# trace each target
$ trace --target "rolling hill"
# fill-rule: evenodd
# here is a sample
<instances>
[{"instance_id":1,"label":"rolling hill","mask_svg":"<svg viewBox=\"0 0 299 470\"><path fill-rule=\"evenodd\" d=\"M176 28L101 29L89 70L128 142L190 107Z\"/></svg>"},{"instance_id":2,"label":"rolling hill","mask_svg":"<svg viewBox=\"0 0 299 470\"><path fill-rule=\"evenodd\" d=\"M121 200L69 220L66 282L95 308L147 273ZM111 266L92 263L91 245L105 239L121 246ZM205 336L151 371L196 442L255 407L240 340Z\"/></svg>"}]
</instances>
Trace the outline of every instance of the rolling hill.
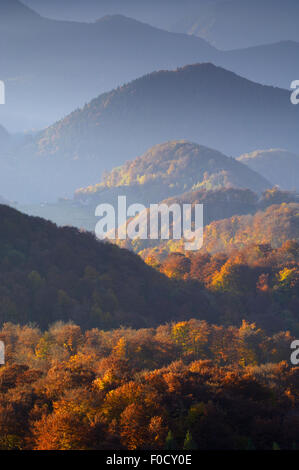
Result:
<instances>
[{"instance_id":1,"label":"rolling hill","mask_svg":"<svg viewBox=\"0 0 299 470\"><path fill-rule=\"evenodd\" d=\"M173 141L158 145L150 149L142 156L132 160L104 175L103 181L95 185L83 188L77 190L72 200L60 200L56 203L25 205L18 206L21 211L31 215L36 215L51 220L59 225L73 225L93 232L98 219L95 215L95 208L101 203L109 203L117 207L117 196L126 196L128 205L138 202L144 204L147 208L152 203L157 203L164 199L197 189L204 194L208 189L241 188L248 188L259 193L272 186L267 180L237 161L209 148L185 141ZM239 191L239 195L242 201L243 192Z\"/></svg>"},{"instance_id":2,"label":"rolling hill","mask_svg":"<svg viewBox=\"0 0 299 470\"><path fill-rule=\"evenodd\" d=\"M6 84L7 105L0 109L0 121L13 132L45 127L101 93L154 70L174 68L190 63L210 60L216 50L202 39L181 34L167 32L129 18L120 15L106 16L92 23L83 23L51 20L40 16L17 0L0 0L0 40L6 51L0 56L1 78Z\"/></svg>"},{"instance_id":3,"label":"rolling hill","mask_svg":"<svg viewBox=\"0 0 299 470\"><path fill-rule=\"evenodd\" d=\"M292 240L299 241L299 204L295 202L289 204L285 203L269 206L263 211L259 211L254 214L237 215L221 220L214 221L205 227L204 232L204 240L201 252L214 254L224 252L228 253L252 245L270 245L274 248L281 246L285 241ZM158 259L164 259L169 253L180 252L185 252L183 240L127 240L123 241L117 241L118 244L137 253L144 258L156 257Z\"/></svg>"},{"instance_id":4,"label":"rolling hill","mask_svg":"<svg viewBox=\"0 0 299 470\"><path fill-rule=\"evenodd\" d=\"M260 85L249 81L212 64L199 64L172 71L163 71L147 75L126 85L100 96L52 126L39 133L19 149L19 168L15 173L23 176L19 184L8 185L5 177L1 183L8 190L6 198L13 199L50 200L60 196L68 196L79 187L98 183L101 173L123 163L134 155L142 154L150 147L161 142L182 139L198 142L207 147L218 148L228 155L238 154L258 148L279 147L294 151L298 145L299 107L291 105L288 91ZM16 189L17 195L10 195L12 189ZM22 182L28 178L26 188Z\"/></svg>"},{"instance_id":5,"label":"rolling hill","mask_svg":"<svg viewBox=\"0 0 299 470\"><path fill-rule=\"evenodd\" d=\"M222 187L248 188L259 193L272 185L269 182L254 171L249 171L244 165L236 164L236 160L228 157L215 150L193 143L182 140L163 143L152 147L141 156L113 170L104 176L104 181L96 185L77 190L75 196L76 200L83 203L105 201L115 203L114 196L128 194L128 203L140 202L148 207L150 203L158 202L164 199L196 188L211 189Z\"/></svg>"},{"instance_id":6,"label":"rolling hill","mask_svg":"<svg viewBox=\"0 0 299 470\"><path fill-rule=\"evenodd\" d=\"M293 43L275 44L273 46L227 52L221 52L199 37L166 31L119 14L123 9L110 10L115 14L106 15L104 8L100 16L107 15L88 23L52 20L41 16L17 0L1 0L0 5L0 42L5 48L0 58L1 78L6 83L7 105L0 108L0 121L12 132L43 128L60 119L77 107L83 105L99 94L132 80L139 76L158 70L172 69L189 64L201 62L212 62L252 80L266 84L288 88L298 71L298 44ZM177 2L174 10L187 9ZM156 4L157 13L160 7ZM139 6L135 4L133 10Z\"/></svg>"},{"instance_id":7,"label":"rolling hill","mask_svg":"<svg viewBox=\"0 0 299 470\"><path fill-rule=\"evenodd\" d=\"M53 224L42 219L27 216L7 206L0 205L1 232L0 237L0 323L11 321L23 324L34 322L43 328L58 320L68 321L72 320L84 327L98 326L102 328L111 328L122 325L135 326L152 325L191 314L195 315L209 305L203 291L181 284L170 283L166 278L150 268L136 255L112 245L98 242L91 234L81 233L75 228L58 228Z\"/></svg>"},{"instance_id":8,"label":"rolling hill","mask_svg":"<svg viewBox=\"0 0 299 470\"><path fill-rule=\"evenodd\" d=\"M274 184L285 190L293 190L299 192L299 156L281 149L270 149L268 150L260 150L247 154L242 154L237 160L245 164L250 168L264 176L266 175Z\"/></svg>"},{"instance_id":9,"label":"rolling hill","mask_svg":"<svg viewBox=\"0 0 299 470\"><path fill-rule=\"evenodd\" d=\"M244 317L262 324L271 330L277 331L283 327L291 329L295 327L296 298L284 297L284 307L290 310L290 316L277 315L276 311L281 305L281 298L266 297L263 311L268 310L267 318L261 316L255 302L246 302L244 296L236 296L229 292L221 296L205 287L200 280L170 279L143 262L140 257L114 245L99 242L90 234L80 232L73 228L58 228L53 224L42 219L26 216L7 206L0 205L0 324L11 321L22 325L34 323L43 329L58 321L74 321L84 329L89 328L111 329L122 326L141 327L151 327L174 320L180 322L192 318L198 318L212 322L239 325ZM214 236L224 234L222 241L231 240L234 232L236 246L244 246L249 235L252 243L265 243L269 234L272 241L279 243L285 239L298 237L298 204L270 207L266 212L251 216L236 217L213 223L210 243L217 243L221 239ZM157 260L169 251L165 247L147 252L149 256L158 255ZM256 298L256 288L250 283L251 299ZM280 270L288 264L284 254L280 261ZM222 264L227 260L222 254L218 260ZM263 268L255 273L255 277L264 272ZM217 247L211 244L212 250L217 251ZM231 241L226 248L233 248ZM245 310L238 310L241 303ZM277 219L281 225L277 229Z\"/></svg>"}]
</instances>

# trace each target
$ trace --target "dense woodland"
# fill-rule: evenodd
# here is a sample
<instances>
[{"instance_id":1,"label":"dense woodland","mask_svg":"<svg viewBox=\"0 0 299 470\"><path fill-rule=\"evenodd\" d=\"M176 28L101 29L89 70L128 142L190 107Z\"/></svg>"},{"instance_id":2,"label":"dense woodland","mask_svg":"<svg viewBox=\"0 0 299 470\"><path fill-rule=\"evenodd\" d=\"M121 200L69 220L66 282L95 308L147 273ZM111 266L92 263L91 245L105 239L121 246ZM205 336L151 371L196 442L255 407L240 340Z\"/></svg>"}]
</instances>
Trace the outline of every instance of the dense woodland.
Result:
<instances>
[{"instance_id":1,"label":"dense woodland","mask_svg":"<svg viewBox=\"0 0 299 470\"><path fill-rule=\"evenodd\" d=\"M299 338L299 186L298 131L299 108L289 91L290 81L296 77L298 56L298 0L263 0L224 1L170 0L58 1L0 0L0 42L7 46L1 62L5 106L1 106L0 145L0 346L6 357L0 367L0 450L254 450L299 450L299 350L293 342ZM94 231L99 218L95 209L101 203L112 204L117 211L118 196L127 196L127 206L139 202L148 215L151 203L204 205L204 243L198 252L185 251L185 240L173 237L174 215L161 219L159 236L169 221L170 233L167 240L135 239L97 240ZM25 5L38 3L53 8L53 19L43 17ZM90 8L111 14L82 24ZM71 16L77 11L78 21L56 21L59 11ZM132 220L122 218L119 235Z\"/></svg>"},{"instance_id":2,"label":"dense woodland","mask_svg":"<svg viewBox=\"0 0 299 470\"><path fill-rule=\"evenodd\" d=\"M0 369L0 450L143 449L191 450L238 449L298 449L299 368L290 364L291 343L299 335L299 243L291 239L275 249L268 244L250 244L242 249L219 253L173 253L167 257L149 256L145 262L136 255L111 244L96 241L92 235L72 228L58 228L50 222L26 216L7 206L0 206L1 226L0 239L1 321L0 340L5 343L6 363Z\"/></svg>"},{"instance_id":3,"label":"dense woodland","mask_svg":"<svg viewBox=\"0 0 299 470\"><path fill-rule=\"evenodd\" d=\"M6 206L0 206L1 225L0 240L0 315L1 323L8 321L24 324L35 322L44 329L56 321L73 321L84 328L99 327L103 329L115 328L124 325L134 327L150 327L172 320L183 320L197 318L211 322L239 326L243 319L254 322L271 332L287 329L298 332L298 277L299 245L295 240L286 241L281 248L273 248L268 244L252 244L241 250L228 253L209 254L200 252L194 255L173 254L164 261L149 253L145 262L135 254L111 244L97 241L93 235L70 227L58 228L50 222L24 215Z\"/></svg>"},{"instance_id":4,"label":"dense woodland","mask_svg":"<svg viewBox=\"0 0 299 470\"><path fill-rule=\"evenodd\" d=\"M247 190L223 189L215 191L196 191L163 201L169 205L176 203L180 205L185 204L191 204L193 208L195 204L203 204L204 220L204 235L202 251L211 253L224 252L230 252L235 249L241 249L249 244L270 244L274 247L278 247L288 240L298 240L299 235L298 202L298 196L274 188L265 192L261 198ZM118 245L141 255L144 259L150 255L164 257L173 252L184 252L184 239L177 240L172 238L165 240L161 239L155 240L149 239L145 240L138 237L133 239L127 238L126 240L116 239ZM173 218L170 218L170 234L173 226ZM161 231L163 222L159 222L159 234ZM149 232L149 215L147 221ZM121 232L126 228L122 225ZM127 222L128 226L132 219Z\"/></svg>"},{"instance_id":5,"label":"dense woodland","mask_svg":"<svg viewBox=\"0 0 299 470\"><path fill-rule=\"evenodd\" d=\"M27 216L7 206L0 205L0 309L1 321L0 340L5 343L6 362L0 369L0 450L143 449L191 450L238 449L298 449L299 367L291 365L291 342L299 336L299 273L298 204L289 200L290 194L271 189L259 199L250 191L243 191L244 201L267 209L250 216L259 223L254 225L255 234L268 232L264 214L271 220L273 230L279 213L278 233L295 235L275 246L253 240L245 246L216 252L162 253L149 252L144 262L138 255L112 244L97 241L93 235L70 227L59 228L51 222ZM237 190L227 189L222 192L238 205L241 199ZM220 193L210 192L211 200Z\"/></svg>"},{"instance_id":6,"label":"dense woodland","mask_svg":"<svg viewBox=\"0 0 299 470\"><path fill-rule=\"evenodd\" d=\"M7 206L0 206L1 229L0 234L0 322L11 321L22 323L36 322L43 328L58 320L72 320L85 328L96 326L109 328L127 325L138 327L148 326L172 319L194 316L199 309L208 311L209 300L205 292L192 284L174 283L147 265L136 255L113 245L98 242L92 233L83 233L72 227L58 228L53 224L42 219L26 216Z\"/></svg>"},{"instance_id":7,"label":"dense woodland","mask_svg":"<svg viewBox=\"0 0 299 470\"><path fill-rule=\"evenodd\" d=\"M262 329L244 321L239 328L212 325L202 321L192 320L188 322L171 323L154 329L119 329L107 332L97 329L83 332L78 325L58 323L43 333L35 326L20 327L9 323L4 324L0 333L0 339L6 342L7 364L0 369L0 449L38 449L42 450L99 449L249 449L298 449L298 412L299 368L289 366L291 334L283 331L269 337Z\"/></svg>"}]
</instances>

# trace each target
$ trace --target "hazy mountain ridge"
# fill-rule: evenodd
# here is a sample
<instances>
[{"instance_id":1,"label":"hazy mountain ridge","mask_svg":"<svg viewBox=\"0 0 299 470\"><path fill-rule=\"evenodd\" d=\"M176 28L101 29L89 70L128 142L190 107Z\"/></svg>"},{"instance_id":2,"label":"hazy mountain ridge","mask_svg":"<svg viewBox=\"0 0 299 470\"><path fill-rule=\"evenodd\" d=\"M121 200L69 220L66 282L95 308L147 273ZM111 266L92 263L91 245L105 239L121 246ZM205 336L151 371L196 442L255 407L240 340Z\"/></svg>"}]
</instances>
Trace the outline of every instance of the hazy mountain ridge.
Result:
<instances>
[{"instance_id":1,"label":"hazy mountain ridge","mask_svg":"<svg viewBox=\"0 0 299 470\"><path fill-rule=\"evenodd\" d=\"M297 0L248 0L231 0L223 2L216 2L201 10L198 15L186 15L173 29L199 35L220 48L227 49L246 47L286 40L299 41L299 36L297 19L299 12L299 6Z\"/></svg>"},{"instance_id":2,"label":"hazy mountain ridge","mask_svg":"<svg viewBox=\"0 0 299 470\"><path fill-rule=\"evenodd\" d=\"M92 21L99 17L109 14L122 14L167 30L178 31L190 34L196 34L206 38L220 48L232 48L247 47L265 43L275 42L283 40L292 40L299 41L299 37L297 25L298 5L297 0L223 0L219 1L207 0L143 0L128 0L124 1L116 0L69 0L65 3L58 0L52 0L50 4L44 0L24 0L24 3L46 16L50 16L54 18L81 21Z\"/></svg>"},{"instance_id":3,"label":"hazy mountain ridge","mask_svg":"<svg viewBox=\"0 0 299 470\"><path fill-rule=\"evenodd\" d=\"M264 45L263 44L251 47L222 52L215 57L214 63L234 72L253 81L282 88L289 89L292 81L299 76L299 66L298 62L299 52L299 35L297 41L286 40Z\"/></svg>"},{"instance_id":4,"label":"hazy mountain ridge","mask_svg":"<svg viewBox=\"0 0 299 470\"><path fill-rule=\"evenodd\" d=\"M126 191L127 187L133 186L137 192L142 192L144 196L141 202L147 206L152 202L158 202L167 197L189 191L195 187L199 188L214 189L218 187L235 187L248 188L260 193L272 184L255 172L248 172L243 165L236 165L236 161L215 150L193 143L185 141L173 141L156 145L147 151L142 156L130 161L106 174L103 182L93 186L76 190L75 199L84 202L91 200L98 201L102 194L107 198L107 191L117 191L121 194ZM137 186L142 186L139 191Z\"/></svg>"},{"instance_id":5,"label":"hazy mountain ridge","mask_svg":"<svg viewBox=\"0 0 299 470\"><path fill-rule=\"evenodd\" d=\"M266 175L273 183L283 189L294 190L299 192L299 156L282 149L270 149L268 150L260 150L247 154L241 155L237 160L247 165L255 171L264 176Z\"/></svg>"},{"instance_id":6,"label":"hazy mountain ridge","mask_svg":"<svg viewBox=\"0 0 299 470\"><path fill-rule=\"evenodd\" d=\"M23 205L18 206L20 210L28 214L40 216L53 221L59 225L71 225L93 231L98 220L95 216L95 209L100 203L111 204L116 208L118 203L118 196L126 196L128 206L137 202L143 204L147 207L152 203L158 203L162 200L199 188L204 195L209 189L250 188L258 193L273 186L270 182L234 159L228 157L215 150L196 144L185 141L173 141L155 146L136 159L132 160L104 175L102 181L98 184L77 190L73 198L49 204ZM239 192L242 200L243 191Z\"/></svg>"},{"instance_id":7,"label":"hazy mountain ridge","mask_svg":"<svg viewBox=\"0 0 299 470\"><path fill-rule=\"evenodd\" d=\"M82 106L95 96L147 73L162 69L172 69L189 64L201 62L212 62L255 81L281 87L288 88L298 71L297 60L299 45L294 43L285 43L243 51L221 52L199 37L169 32L119 14L109 15L93 23L85 23L53 20L41 17L16 0L4 0L0 17L0 41L5 49L0 58L2 74L1 79L5 81L8 99L5 108L0 109L0 121L12 131L21 131L45 127L69 113L77 106Z\"/></svg>"},{"instance_id":8,"label":"hazy mountain ridge","mask_svg":"<svg viewBox=\"0 0 299 470\"><path fill-rule=\"evenodd\" d=\"M175 71L161 71L144 76L128 84L96 98L83 108L75 111L64 119L40 133L20 149L18 154L23 166L32 170L30 188L27 193L40 194L39 200L52 199L59 196L68 196L79 187L98 183L101 173L123 163L134 155L141 154L152 146L161 142L182 139L198 142L207 147L218 148L228 155L238 154L258 148L283 147L293 151L297 148L298 142L297 134L299 119L299 108L291 104L288 92L280 89L260 85L249 81L212 64L199 64L182 68ZM52 175L51 179L44 181L43 174ZM24 199L24 195L12 199ZM51 182L55 178L55 187ZM7 197L12 198L7 192Z\"/></svg>"},{"instance_id":9,"label":"hazy mountain ridge","mask_svg":"<svg viewBox=\"0 0 299 470\"><path fill-rule=\"evenodd\" d=\"M39 21L42 17L33 9L27 6L23 2L16 0L1 0L0 9L0 15L2 20L3 18L6 22L9 21L15 21L24 20L33 22L35 21Z\"/></svg>"},{"instance_id":10,"label":"hazy mountain ridge","mask_svg":"<svg viewBox=\"0 0 299 470\"><path fill-rule=\"evenodd\" d=\"M51 0L50 4L47 0L24 0L24 3L37 11L44 16L49 16L53 18L75 21L93 21L97 18L107 15L120 14L128 16L168 30L173 26L183 17L188 13L200 12L202 7L219 0L151 0L150 2L147 0L100 0L67 0L63 2L60 0Z\"/></svg>"},{"instance_id":11,"label":"hazy mountain ridge","mask_svg":"<svg viewBox=\"0 0 299 470\"><path fill-rule=\"evenodd\" d=\"M299 77L299 39L298 32L299 0L73 0L23 0L38 9L39 15L17 0L0 0L0 81L5 81L6 101L0 112L0 451L68 450L148 452L180 451L289 450L298 449L299 409L299 349L292 352L299 334L299 179L298 151L299 107L291 104L289 88L290 81ZM271 38L291 40L239 50L221 51L195 35L171 33L171 29L203 34L220 47L248 45ZM81 23L93 11L102 12L89 23ZM45 11L54 12L55 20L41 16ZM113 454L118 463L129 463Z\"/></svg>"},{"instance_id":12,"label":"hazy mountain ridge","mask_svg":"<svg viewBox=\"0 0 299 470\"><path fill-rule=\"evenodd\" d=\"M186 35L164 31L120 15L108 16L92 23L81 23L52 20L39 16L16 0L8 0L2 6L2 11L8 13L0 15L0 40L5 48L0 58L1 78L6 84L7 105L0 110L0 121L14 131L42 128L72 111L77 106L81 106L97 95L154 70L174 68L190 63L209 60L217 51L204 40Z\"/></svg>"}]
</instances>

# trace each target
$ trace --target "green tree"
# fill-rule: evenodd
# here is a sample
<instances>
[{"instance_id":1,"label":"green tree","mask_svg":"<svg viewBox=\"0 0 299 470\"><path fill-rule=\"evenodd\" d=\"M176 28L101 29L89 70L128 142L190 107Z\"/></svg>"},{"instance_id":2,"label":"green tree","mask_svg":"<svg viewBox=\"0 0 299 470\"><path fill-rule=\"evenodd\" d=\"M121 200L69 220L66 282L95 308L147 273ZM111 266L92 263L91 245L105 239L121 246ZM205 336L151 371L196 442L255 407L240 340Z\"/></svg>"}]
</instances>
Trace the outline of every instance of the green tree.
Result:
<instances>
[{"instance_id":1,"label":"green tree","mask_svg":"<svg viewBox=\"0 0 299 470\"><path fill-rule=\"evenodd\" d=\"M170 430L166 438L165 445L165 450L175 450L177 449L177 445L175 441L171 430Z\"/></svg>"},{"instance_id":2,"label":"green tree","mask_svg":"<svg viewBox=\"0 0 299 470\"><path fill-rule=\"evenodd\" d=\"M189 430L188 432L187 430L186 436L184 442L183 449L186 450L195 450L197 449L197 445L196 444L193 440L192 435Z\"/></svg>"}]
</instances>

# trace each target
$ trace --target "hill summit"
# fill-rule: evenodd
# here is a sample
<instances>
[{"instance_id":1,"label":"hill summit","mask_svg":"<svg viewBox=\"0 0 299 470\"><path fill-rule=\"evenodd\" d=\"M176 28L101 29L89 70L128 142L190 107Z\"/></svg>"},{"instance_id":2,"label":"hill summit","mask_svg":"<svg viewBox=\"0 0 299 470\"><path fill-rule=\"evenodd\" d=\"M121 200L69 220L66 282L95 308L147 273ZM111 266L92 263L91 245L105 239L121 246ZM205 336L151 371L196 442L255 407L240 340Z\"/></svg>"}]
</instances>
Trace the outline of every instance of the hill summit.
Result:
<instances>
[{"instance_id":1,"label":"hill summit","mask_svg":"<svg viewBox=\"0 0 299 470\"><path fill-rule=\"evenodd\" d=\"M215 189L225 187L247 188L257 192L263 191L271 185L266 179L244 165L229 157L213 149L184 140L177 140L155 145L141 156L105 174L102 182L76 191L76 199L83 201L99 201L99 198L109 200L111 196L119 194L128 194L132 202L141 202L148 207L150 203L158 202L173 195L177 195L187 191L198 189Z\"/></svg>"}]
</instances>

